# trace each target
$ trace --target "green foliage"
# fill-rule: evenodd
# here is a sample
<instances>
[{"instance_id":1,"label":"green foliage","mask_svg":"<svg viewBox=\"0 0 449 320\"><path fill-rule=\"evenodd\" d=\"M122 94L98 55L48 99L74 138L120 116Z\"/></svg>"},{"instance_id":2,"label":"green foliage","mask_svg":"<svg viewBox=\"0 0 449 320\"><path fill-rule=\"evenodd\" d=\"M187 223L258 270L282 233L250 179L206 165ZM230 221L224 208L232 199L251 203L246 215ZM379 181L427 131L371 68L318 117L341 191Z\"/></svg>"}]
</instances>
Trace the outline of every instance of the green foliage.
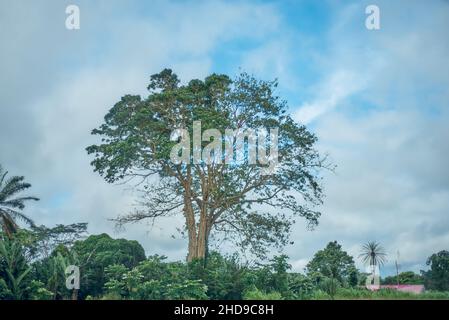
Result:
<instances>
[{"instance_id":1,"label":"green foliage","mask_svg":"<svg viewBox=\"0 0 449 320\"><path fill-rule=\"evenodd\" d=\"M68 290L65 285L65 281L66 277L65 271L68 266L72 264L75 264L71 258L65 247L61 247L59 250L55 250L52 254L52 256L48 259L49 263L47 264L50 275L47 284L53 293L55 299L68 298L70 294Z\"/></svg>"},{"instance_id":2,"label":"green foliage","mask_svg":"<svg viewBox=\"0 0 449 320\"><path fill-rule=\"evenodd\" d=\"M319 287L332 299L334 299L338 289L339 288L341 284L340 283L336 278L332 277L330 278L326 277L320 282Z\"/></svg>"},{"instance_id":3,"label":"green foliage","mask_svg":"<svg viewBox=\"0 0 449 320\"><path fill-rule=\"evenodd\" d=\"M312 293L316 290L316 286L312 278L302 274L298 273L290 273L288 281L289 285L289 290L292 299L307 299L311 297Z\"/></svg>"},{"instance_id":4,"label":"green foliage","mask_svg":"<svg viewBox=\"0 0 449 320\"><path fill-rule=\"evenodd\" d=\"M339 288L335 296L335 299L356 300L423 300L434 300L441 299L445 300L449 299L449 292L443 292L427 291L423 293L418 294L398 291L393 289L383 289L375 291L371 291L364 288Z\"/></svg>"},{"instance_id":5,"label":"green foliage","mask_svg":"<svg viewBox=\"0 0 449 320\"><path fill-rule=\"evenodd\" d=\"M449 291L449 251L444 250L437 253L431 255L427 260L426 265L430 266L430 270L426 271L421 271L423 276L426 288L432 290Z\"/></svg>"},{"instance_id":6,"label":"green foliage","mask_svg":"<svg viewBox=\"0 0 449 320\"><path fill-rule=\"evenodd\" d=\"M61 244L55 247L49 256L44 258L38 254L39 259L31 262L27 258L27 245L31 245L29 234L22 229L11 239L0 232L0 299L23 299L36 300L59 299L71 299L73 293L65 288L65 268L70 264L89 267L87 275L80 274L87 285L81 297L87 300L100 299L106 300L223 299L271 300L286 299L372 299L377 300L400 299L449 299L449 291L440 291L432 290L419 294L410 293L389 289L370 291L361 286L346 286L347 281L340 282L334 271L324 275L319 268L304 274L289 272L291 267L285 255L275 256L264 265L248 266L241 263L236 255L224 257L217 252L211 252L205 260L196 260L190 263L180 262L169 262L165 256L154 255L135 263L144 256L140 249L133 250L125 247L135 246L135 242L117 241L106 235L93 236L78 242L71 249ZM431 268L423 278L434 276L431 272L444 270L447 253L443 251L429 257ZM331 245L317 253L318 257L345 257L339 245ZM420 276L411 272L404 272L400 274L401 283L409 283L423 280ZM96 274L102 269L103 284L101 290L97 289ZM115 243L115 257L110 257L113 253L107 250L111 242ZM358 282L363 284L364 273L357 273ZM133 252L141 252L135 258L128 256ZM395 281L397 277L388 277L383 281ZM333 254L322 254L331 247ZM92 249L86 260L85 252ZM325 265L329 264L332 259L327 259ZM431 278L434 282L441 278ZM445 276L443 272L435 274ZM81 253L82 260L77 252ZM329 270L341 270L335 268Z\"/></svg>"},{"instance_id":7,"label":"green foliage","mask_svg":"<svg viewBox=\"0 0 449 320\"><path fill-rule=\"evenodd\" d=\"M389 276L384 279L382 279L382 284L390 285L393 284L397 284L399 279L399 284L424 284L424 280L422 276L417 274L412 271L406 271L401 273L397 276Z\"/></svg>"},{"instance_id":8,"label":"green foliage","mask_svg":"<svg viewBox=\"0 0 449 320\"><path fill-rule=\"evenodd\" d=\"M135 95L124 95L105 116L103 125L91 132L101 138L101 143L87 147L87 152L93 155L92 167L109 183L128 178L141 178L145 186L141 210L117 218L118 225L175 214L183 214L186 219L186 229L190 239L189 260L204 258L211 230L219 237L233 240L242 247L261 257L265 257L267 246L281 247L288 242L290 229L295 217L304 217L311 227L317 225L320 213L315 210L322 200L322 190L317 172L326 165L314 146L318 139L302 125L295 122L287 113L287 105L276 93L277 81L260 81L244 73L232 80L226 75L211 74L203 80L194 79L183 85L171 70L165 69L152 76L148 87L149 95L145 98ZM202 120L202 130L216 129L223 135L217 139L222 147L225 143L224 133L227 128L240 133L248 129L275 128L279 130L278 159L281 164L273 174L265 175L267 167L236 161L230 165L221 161L192 163L192 154L187 154L187 164L174 164L170 157L171 149L179 143L170 139L174 129L183 129L193 138L193 122ZM203 149L211 141L202 141L196 149ZM296 192L301 196L301 201L291 193ZM154 183L153 175L157 177L159 183ZM215 155L223 161L224 155ZM236 147L236 142L231 141L232 146ZM195 228L197 223L202 227ZM190 150L191 140L188 144Z\"/></svg>"},{"instance_id":9,"label":"green foliage","mask_svg":"<svg viewBox=\"0 0 449 320\"><path fill-rule=\"evenodd\" d=\"M31 184L24 182L24 176L14 176L8 179L7 178L8 172L4 170L0 164L0 225L5 235L11 237L18 231L18 226L15 220L20 220L32 226L34 225L33 220L21 212L25 207L25 202L32 200L36 201L40 199L29 196L20 196L16 197L16 195L31 187Z\"/></svg>"},{"instance_id":10,"label":"green foliage","mask_svg":"<svg viewBox=\"0 0 449 320\"><path fill-rule=\"evenodd\" d=\"M125 265L119 264L115 264L105 267L105 275L107 280L110 281L120 281L122 277L128 270Z\"/></svg>"},{"instance_id":11,"label":"green foliage","mask_svg":"<svg viewBox=\"0 0 449 320\"><path fill-rule=\"evenodd\" d=\"M41 225L32 227L31 230L26 230L27 248L29 251L30 258L36 259L41 257L45 258L50 256L54 249L59 246L63 246L69 248L72 246L75 241L79 240L85 236L87 232L87 223L76 223L72 224L66 225L59 224L52 228Z\"/></svg>"},{"instance_id":12,"label":"green foliage","mask_svg":"<svg viewBox=\"0 0 449 320\"><path fill-rule=\"evenodd\" d=\"M359 272L358 275L357 285L360 286L361 286L365 287L367 278L370 274L365 272Z\"/></svg>"},{"instance_id":13,"label":"green foliage","mask_svg":"<svg viewBox=\"0 0 449 320\"><path fill-rule=\"evenodd\" d=\"M6 282L3 278L0 278L0 300L5 300L11 297L12 297L12 295L11 291L8 287L8 286Z\"/></svg>"},{"instance_id":14,"label":"green foliage","mask_svg":"<svg viewBox=\"0 0 449 320\"><path fill-rule=\"evenodd\" d=\"M32 280L29 287L30 292L29 297L32 300L48 300L52 299L54 294L50 291L46 289L45 284L37 280Z\"/></svg>"},{"instance_id":15,"label":"green foliage","mask_svg":"<svg viewBox=\"0 0 449 320\"><path fill-rule=\"evenodd\" d=\"M201 280L196 280L188 279L187 274L187 266L181 263L173 262L167 263L164 256L152 256L135 267L127 271L120 276L120 273L127 268L122 265L114 265L106 269L106 273L108 281L105 283L106 297L113 299L136 299L163 300L186 299L206 299L207 286L203 284Z\"/></svg>"},{"instance_id":16,"label":"green foliage","mask_svg":"<svg viewBox=\"0 0 449 320\"><path fill-rule=\"evenodd\" d=\"M339 283L339 285L348 285L353 286L357 285L357 274L358 272L355 266L353 258L347 254L347 252L343 251L341 245L335 241L333 242L329 242L323 250L318 251L310 262L306 265L307 272L310 277L315 279L316 283L320 282L322 278L336 279Z\"/></svg>"},{"instance_id":17,"label":"green foliage","mask_svg":"<svg viewBox=\"0 0 449 320\"><path fill-rule=\"evenodd\" d=\"M429 256L427 263L431 269L422 272L421 276L410 271L400 272L399 277L391 276L383 279L383 284L396 284L398 279L400 284L425 284L427 291L420 294L409 293L390 289L370 291L362 287L368 274L358 272L354 265L353 258L346 253L336 241L330 243L322 250L318 251L307 266L307 274L291 273L287 255L275 256L265 264L242 265L237 255L223 256L217 252L209 252L204 259L198 259L188 262L167 262L167 257L158 255L146 257L142 246L137 242L124 239L112 239L108 234L94 235L82 240L87 228L85 222L54 227L36 226L18 211L24 208L25 200L38 200L33 197L12 198L18 193L30 187L21 176L5 179L6 173L0 167L0 222L2 226L0 233L0 300L28 300L69 299L76 296L76 290L72 292L65 287L66 276L65 272L67 265L78 265L81 270L81 297L87 300L102 299L245 299L253 300L302 299L449 299L449 252L444 250ZM363 260L371 265L380 265L385 262L386 255L382 247L376 242L369 242L364 247ZM260 216L252 216L255 227L261 223L262 234L249 232L258 242L269 234ZM162 74L153 79L171 88L177 81L171 83L169 74ZM16 218L29 222L32 229L17 229ZM223 79L213 77L208 80L220 83ZM190 84L202 87L200 82Z\"/></svg>"},{"instance_id":18,"label":"green foliage","mask_svg":"<svg viewBox=\"0 0 449 320\"><path fill-rule=\"evenodd\" d=\"M141 245L136 241L121 239L114 239L105 233L100 235L93 235L84 240L75 242L73 246L72 250L76 255L79 262L81 275L80 296L82 297L88 294L94 296L98 296L102 294L106 280L105 275L105 268L111 265L117 264L121 264L128 268L133 268L141 261L145 260L145 252Z\"/></svg>"},{"instance_id":19,"label":"green foliage","mask_svg":"<svg viewBox=\"0 0 449 320\"><path fill-rule=\"evenodd\" d=\"M240 265L237 256L224 257L217 252L213 251L207 257L206 261L200 260L195 260L188 265L189 273L189 277L192 279L201 279L203 283L207 286L207 294L210 299L236 300L241 299L250 277L248 268Z\"/></svg>"},{"instance_id":20,"label":"green foliage","mask_svg":"<svg viewBox=\"0 0 449 320\"><path fill-rule=\"evenodd\" d=\"M373 241L370 241L363 245L362 250L362 251L359 257L361 258L363 262L371 266L382 266L386 261L386 257L387 255L384 248L377 242Z\"/></svg>"},{"instance_id":21,"label":"green foliage","mask_svg":"<svg viewBox=\"0 0 449 320\"><path fill-rule=\"evenodd\" d=\"M10 239L0 233L0 300L19 300L23 299L40 300L50 299L52 297L52 293L46 289L44 283L37 280L33 279L32 268L28 263L25 257L25 249L22 243L19 239Z\"/></svg>"},{"instance_id":22,"label":"green foliage","mask_svg":"<svg viewBox=\"0 0 449 320\"><path fill-rule=\"evenodd\" d=\"M171 300L178 300L183 299L194 300L207 299L206 290L207 292L207 286L203 284L201 280L185 280L179 283L169 284L167 291L164 297Z\"/></svg>"},{"instance_id":23,"label":"green foliage","mask_svg":"<svg viewBox=\"0 0 449 320\"><path fill-rule=\"evenodd\" d=\"M8 299L20 300L21 299L27 298L27 290L28 292L27 282L31 268L27 263L24 256L24 250L20 242L7 238L0 239L0 275L3 281L0 286L3 295Z\"/></svg>"},{"instance_id":24,"label":"green foliage","mask_svg":"<svg viewBox=\"0 0 449 320\"><path fill-rule=\"evenodd\" d=\"M281 293L275 291L267 293L263 292L256 288L245 292L245 293L243 297L244 300L282 300L282 296Z\"/></svg>"},{"instance_id":25,"label":"green foliage","mask_svg":"<svg viewBox=\"0 0 449 320\"><path fill-rule=\"evenodd\" d=\"M276 256L270 260L270 263L261 270L261 276L258 281L258 288L266 288L270 291L274 291L279 292L282 296L286 297L289 295L288 286L288 272L291 268L291 265L287 263L288 258L285 254L280 256Z\"/></svg>"}]
</instances>

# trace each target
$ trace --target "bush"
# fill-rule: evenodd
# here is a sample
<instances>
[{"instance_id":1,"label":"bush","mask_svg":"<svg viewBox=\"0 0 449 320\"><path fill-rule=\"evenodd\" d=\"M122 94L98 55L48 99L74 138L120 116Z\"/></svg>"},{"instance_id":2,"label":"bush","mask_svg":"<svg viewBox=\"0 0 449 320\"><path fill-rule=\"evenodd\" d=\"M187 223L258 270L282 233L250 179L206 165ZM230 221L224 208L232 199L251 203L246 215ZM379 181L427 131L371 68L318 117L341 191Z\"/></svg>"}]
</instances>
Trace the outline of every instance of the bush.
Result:
<instances>
[{"instance_id":1,"label":"bush","mask_svg":"<svg viewBox=\"0 0 449 320\"><path fill-rule=\"evenodd\" d=\"M105 272L107 280L105 284L106 295L102 298L111 300L122 299L159 300L190 299L207 299L207 286L203 284L201 280L192 280L187 277L188 274L186 265L178 262L164 262L165 256L152 256L130 270L122 265L113 265L106 268Z\"/></svg>"},{"instance_id":2,"label":"bush","mask_svg":"<svg viewBox=\"0 0 449 320\"><path fill-rule=\"evenodd\" d=\"M245 292L243 298L245 300L282 300L282 296L281 293L275 291L267 293L264 292L259 290L260 289L255 288L255 289Z\"/></svg>"},{"instance_id":3,"label":"bush","mask_svg":"<svg viewBox=\"0 0 449 320\"><path fill-rule=\"evenodd\" d=\"M53 296L53 293L45 288L45 286L42 282L34 280L32 280L29 287L30 293L30 299L33 300L51 300Z\"/></svg>"},{"instance_id":4,"label":"bush","mask_svg":"<svg viewBox=\"0 0 449 320\"><path fill-rule=\"evenodd\" d=\"M201 279L203 283L207 286L207 294L210 299L229 300L235 300L242 299L244 290L250 285L251 285L254 279L249 274L248 268L244 267L239 264L237 256L224 257L217 252L211 252L205 261L200 260L194 261L188 265L189 279Z\"/></svg>"}]
</instances>

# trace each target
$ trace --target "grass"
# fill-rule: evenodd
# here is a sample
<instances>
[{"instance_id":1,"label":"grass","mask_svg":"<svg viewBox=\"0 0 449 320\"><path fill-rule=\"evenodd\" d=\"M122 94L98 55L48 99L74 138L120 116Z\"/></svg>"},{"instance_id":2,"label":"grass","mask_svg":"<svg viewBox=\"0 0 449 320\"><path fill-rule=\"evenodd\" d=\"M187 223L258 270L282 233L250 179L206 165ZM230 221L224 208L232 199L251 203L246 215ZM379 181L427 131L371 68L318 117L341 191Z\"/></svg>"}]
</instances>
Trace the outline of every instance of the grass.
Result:
<instances>
[{"instance_id":1,"label":"grass","mask_svg":"<svg viewBox=\"0 0 449 320\"><path fill-rule=\"evenodd\" d=\"M449 300L449 292L445 292L427 291L423 293L419 294L409 293L405 292L401 292L393 289L383 289L376 291L370 291L365 289L351 288L339 288L334 298L336 300ZM324 300L333 299L330 295L323 291L319 290L313 292L310 299L315 300Z\"/></svg>"}]
</instances>

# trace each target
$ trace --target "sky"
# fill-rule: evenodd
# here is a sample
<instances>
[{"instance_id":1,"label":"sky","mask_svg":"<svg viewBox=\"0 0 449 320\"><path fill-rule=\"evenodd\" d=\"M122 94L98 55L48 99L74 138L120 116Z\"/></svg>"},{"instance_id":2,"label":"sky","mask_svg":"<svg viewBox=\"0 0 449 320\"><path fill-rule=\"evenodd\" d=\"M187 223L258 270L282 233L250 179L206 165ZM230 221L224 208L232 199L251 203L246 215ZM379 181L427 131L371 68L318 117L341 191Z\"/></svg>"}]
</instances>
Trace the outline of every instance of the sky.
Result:
<instances>
[{"instance_id":1,"label":"sky","mask_svg":"<svg viewBox=\"0 0 449 320\"><path fill-rule=\"evenodd\" d=\"M307 231L305 221L298 220L292 231L293 244L284 248L294 271L302 271L315 252L336 239L355 259L358 266L363 268L357 257L365 241L378 240L388 252L388 261L381 272L392 275L398 252L401 271L426 269L425 261L432 253L449 248L449 171L447 167L449 152L449 37L449 2L440 0L426 1L401 0L390 1L191 1L40 1L0 0L0 162L12 175L24 175L33 186L30 193L41 198L23 211L39 224L49 225L88 222L90 235L105 232L113 236L139 240L148 254L165 254L171 260L185 259L187 243L176 230L184 223L182 217L161 219L155 224L143 223L118 231L108 219L130 211L138 199L130 186L109 184L93 171L85 147L98 141L89 132L98 127L107 111L125 94L145 94L150 75L167 68L173 69L183 81L204 77L213 72L233 76L244 70L264 80L279 79L279 95L288 101L289 111L295 120L306 125L319 139L316 147L337 166L335 172L326 172L324 176L325 197L319 226L313 231ZM380 8L380 30L367 30L365 8L372 3ZM72 3L80 8L80 30L67 30L65 9Z\"/></svg>"}]
</instances>

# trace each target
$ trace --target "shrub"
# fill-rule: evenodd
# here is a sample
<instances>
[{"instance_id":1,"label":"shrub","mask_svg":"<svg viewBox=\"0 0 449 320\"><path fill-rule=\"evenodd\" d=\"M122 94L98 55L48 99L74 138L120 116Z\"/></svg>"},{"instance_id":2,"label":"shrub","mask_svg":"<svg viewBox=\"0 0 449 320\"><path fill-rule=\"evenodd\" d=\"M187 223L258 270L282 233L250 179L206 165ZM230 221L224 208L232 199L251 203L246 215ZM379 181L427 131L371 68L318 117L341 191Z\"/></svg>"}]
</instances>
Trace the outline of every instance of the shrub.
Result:
<instances>
[{"instance_id":1,"label":"shrub","mask_svg":"<svg viewBox=\"0 0 449 320\"><path fill-rule=\"evenodd\" d=\"M282 300L282 296L281 293L275 291L267 293L264 292L259 290L260 289L254 288L256 289L250 290L245 292L243 298L245 300Z\"/></svg>"}]
</instances>

